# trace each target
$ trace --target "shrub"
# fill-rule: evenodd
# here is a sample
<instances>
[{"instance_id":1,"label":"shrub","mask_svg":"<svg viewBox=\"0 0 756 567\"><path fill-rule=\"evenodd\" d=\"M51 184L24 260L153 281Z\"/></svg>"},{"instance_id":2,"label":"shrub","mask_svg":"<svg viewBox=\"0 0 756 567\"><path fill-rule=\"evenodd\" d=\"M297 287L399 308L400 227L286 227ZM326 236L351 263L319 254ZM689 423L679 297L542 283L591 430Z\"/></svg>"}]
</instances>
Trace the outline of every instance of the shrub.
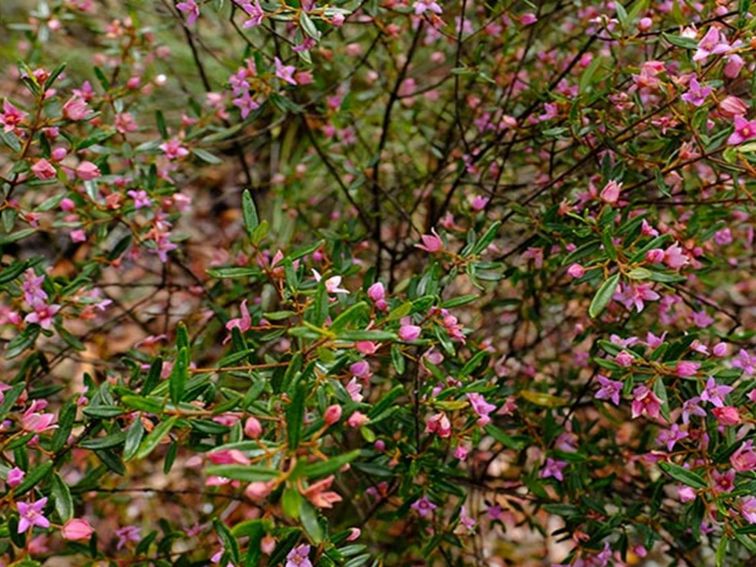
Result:
<instances>
[{"instance_id":1,"label":"shrub","mask_svg":"<svg viewBox=\"0 0 756 567\"><path fill-rule=\"evenodd\" d=\"M12 565L480 565L745 565L756 553L756 499L753 205L756 141L753 16L749 0L575 2L281 1L200 0L96 3L91 0L44 0L38 4L5 0L0 8L4 28L1 136L0 333L3 351L0 391L0 563Z\"/></svg>"}]
</instances>

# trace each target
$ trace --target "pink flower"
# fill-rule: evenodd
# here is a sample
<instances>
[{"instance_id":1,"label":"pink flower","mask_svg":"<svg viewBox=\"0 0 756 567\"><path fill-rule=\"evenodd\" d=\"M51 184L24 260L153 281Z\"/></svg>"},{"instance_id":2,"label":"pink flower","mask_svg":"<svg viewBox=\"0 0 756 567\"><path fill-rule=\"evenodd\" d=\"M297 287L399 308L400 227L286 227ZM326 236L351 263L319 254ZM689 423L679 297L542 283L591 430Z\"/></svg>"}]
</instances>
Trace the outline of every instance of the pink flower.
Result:
<instances>
[{"instance_id":1,"label":"pink flower","mask_svg":"<svg viewBox=\"0 0 756 567\"><path fill-rule=\"evenodd\" d=\"M329 406L326 410L323 415L323 419L326 425L330 426L336 423L341 419L342 413L342 408L339 404L334 404Z\"/></svg>"},{"instance_id":2,"label":"pink flower","mask_svg":"<svg viewBox=\"0 0 756 567\"><path fill-rule=\"evenodd\" d=\"M419 16L423 14L427 11L438 15L442 14L443 11L440 5L434 0L417 0L413 3L413 7L415 15Z\"/></svg>"},{"instance_id":3,"label":"pink flower","mask_svg":"<svg viewBox=\"0 0 756 567\"><path fill-rule=\"evenodd\" d=\"M43 158L37 161L31 168L31 170L38 179L43 180L49 180L55 178L56 174L56 169L50 162Z\"/></svg>"},{"instance_id":4,"label":"pink flower","mask_svg":"<svg viewBox=\"0 0 756 567\"><path fill-rule=\"evenodd\" d=\"M700 363L689 361L679 361L676 365L675 370L676 374L681 377L685 378L690 377L695 375L700 367Z\"/></svg>"},{"instance_id":5,"label":"pink flower","mask_svg":"<svg viewBox=\"0 0 756 567\"><path fill-rule=\"evenodd\" d=\"M614 180L610 180L604 187L601 191L600 196L601 200L609 204L615 204L618 202L622 188L623 183L619 183Z\"/></svg>"},{"instance_id":6,"label":"pink flower","mask_svg":"<svg viewBox=\"0 0 756 567\"><path fill-rule=\"evenodd\" d=\"M741 513L745 520L750 524L756 524L756 497L752 496L747 496L741 499Z\"/></svg>"},{"instance_id":7,"label":"pink flower","mask_svg":"<svg viewBox=\"0 0 756 567\"><path fill-rule=\"evenodd\" d=\"M61 534L64 539L71 541L88 540L95 531L89 523L84 519L73 518L67 521L61 530Z\"/></svg>"},{"instance_id":8,"label":"pink flower","mask_svg":"<svg viewBox=\"0 0 756 567\"><path fill-rule=\"evenodd\" d=\"M648 388L644 385L638 385L633 391L633 400L631 406L631 413L633 420L641 415L646 415L653 419L658 418L661 407L661 400Z\"/></svg>"},{"instance_id":9,"label":"pink flower","mask_svg":"<svg viewBox=\"0 0 756 567\"><path fill-rule=\"evenodd\" d=\"M119 538L116 546L117 550L120 550L128 544L128 542L137 542L141 540L140 529L136 526L125 526L116 530L115 535Z\"/></svg>"},{"instance_id":10,"label":"pink flower","mask_svg":"<svg viewBox=\"0 0 756 567\"><path fill-rule=\"evenodd\" d=\"M425 496L424 496L417 500L411 505L411 509L416 512L419 516L423 518L427 518L432 515L433 511L437 508L437 505L432 502Z\"/></svg>"},{"instance_id":11,"label":"pink flower","mask_svg":"<svg viewBox=\"0 0 756 567\"><path fill-rule=\"evenodd\" d=\"M236 2L249 17L243 24L243 28L250 28L259 26L262 22L265 16L265 14L258 0L253 3L248 1L242 2Z\"/></svg>"},{"instance_id":12,"label":"pink flower","mask_svg":"<svg viewBox=\"0 0 756 567\"><path fill-rule=\"evenodd\" d=\"M432 234L428 235L421 235L422 244L416 244L415 246L429 253L436 253L440 252L443 248L443 243L441 239L434 229L430 229Z\"/></svg>"},{"instance_id":13,"label":"pink flower","mask_svg":"<svg viewBox=\"0 0 756 567\"><path fill-rule=\"evenodd\" d=\"M90 110L86 101L78 95L74 95L64 104L62 109L63 115L67 120L78 121L86 119L90 115Z\"/></svg>"},{"instance_id":14,"label":"pink flower","mask_svg":"<svg viewBox=\"0 0 756 567\"><path fill-rule=\"evenodd\" d=\"M175 7L186 16L186 23L190 26L194 24L200 15L199 7L196 2L196 0L185 0L175 5L177 6Z\"/></svg>"},{"instance_id":15,"label":"pink flower","mask_svg":"<svg viewBox=\"0 0 756 567\"><path fill-rule=\"evenodd\" d=\"M244 434L251 439L255 439L259 438L262 433L262 427L259 421L255 417L249 416L245 422L244 429Z\"/></svg>"},{"instance_id":16,"label":"pink flower","mask_svg":"<svg viewBox=\"0 0 756 567\"><path fill-rule=\"evenodd\" d=\"M735 470L729 470L722 473L714 469L712 476L714 481L713 486L714 491L718 493L726 493L731 492L734 488L735 474Z\"/></svg>"},{"instance_id":17,"label":"pink flower","mask_svg":"<svg viewBox=\"0 0 756 567\"><path fill-rule=\"evenodd\" d=\"M118 113L115 117L115 124L116 130L120 133L124 134L136 131L138 128L137 124L134 119L133 115L129 113Z\"/></svg>"},{"instance_id":18,"label":"pink flower","mask_svg":"<svg viewBox=\"0 0 756 567\"><path fill-rule=\"evenodd\" d=\"M242 334L248 331L252 325L251 317L247 307L247 301L245 298L240 305L240 311L241 317L229 320L225 326L226 330L231 333L234 328L238 329ZM230 335L226 338L226 342L230 339Z\"/></svg>"},{"instance_id":19,"label":"pink flower","mask_svg":"<svg viewBox=\"0 0 756 567\"><path fill-rule=\"evenodd\" d=\"M727 145L737 145L756 137L756 120L748 120L741 116L734 116L734 130L727 140Z\"/></svg>"},{"instance_id":20,"label":"pink flower","mask_svg":"<svg viewBox=\"0 0 756 567\"><path fill-rule=\"evenodd\" d=\"M602 375L598 375L597 378L600 385L601 386L594 396L596 399L611 400L614 405L619 405L623 386L623 382L612 380Z\"/></svg>"},{"instance_id":21,"label":"pink flower","mask_svg":"<svg viewBox=\"0 0 756 567\"><path fill-rule=\"evenodd\" d=\"M0 122L4 127L4 133L14 132L28 114L20 110L6 99L3 103L3 112L0 116Z\"/></svg>"},{"instance_id":22,"label":"pink flower","mask_svg":"<svg viewBox=\"0 0 756 567\"><path fill-rule=\"evenodd\" d=\"M130 190L126 193L134 200L134 209L147 208L151 207L153 203L148 194L145 190Z\"/></svg>"},{"instance_id":23,"label":"pink flower","mask_svg":"<svg viewBox=\"0 0 756 567\"><path fill-rule=\"evenodd\" d=\"M285 567L312 567L311 561L309 560L310 546L306 544L300 544L292 549L287 555Z\"/></svg>"},{"instance_id":24,"label":"pink flower","mask_svg":"<svg viewBox=\"0 0 756 567\"><path fill-rule=\"evenodd\" d=\"M48 304L40 301L33 303L32 308L35 310L24 318L25 322L32 324L37 324L45 330L50 330L52 327L54 317L60 309L60 305Z\"/></svg>"},{"instance_id":25,"label":"pink flower","mask_svg":"<svg viewBox=\"0 0 756 567\"><path fill-rule=\"evenodd\" d=\"M34 527L39 527L45 529L50 527L50 523L47 518L43 515L43 510L47 503L47 497L44 497L32 503L17 502L17 506L20 517L17 532L21 534Z\"/></svg>"},{"instance_id":26,"label":"pink flower","mask_svg":"<svg viewBox=\"0 0 756 567\"><path fill-rule=\"evenodd\" d=\"M700 397L696 396L684 402L682 408L682 419L684 424L689 424L690 416L693 415L706 418L707 414L706 411L699 406L700 401Z\"/></svg>"},{"instance_id":27,"label":"pink flower","mask_svg":"<svg viewBox=\"0 0 756 567\"><path fill-rule=\"evenodd\" d=\"M429 417L426 421L425 433L435 434L442 438L450 438L452 430L450 421L444 412L440 412Z\"/></svg>"},{"instance_id":28,"label":"pink flower","mask_svg":"<svg viewBox=\"0 0 756 567\"><path fill-rule=\"evenodd\" d=\"M682 431L677 424L673 424L671 428L660 432L657 438L657 442L662 445L666 445L668 451L672 451L676 443L681 440L688 437L688 433L686 431Z\"/></svg>"},{"instance_id":29,"label":"pink flower","mask_svg":"<svg viewBox=\"0 0 756 567\"><path fill-rule=\"evenodd\" d=\"M23 480L26 474L24 471L17 467L14 467L9 470L6 478L6 482L8 486L12 488L18 486Z\"/></svg>"},{"instance_id":30,"label":"pink flower","mask_svg":"<svg viewBox=\"0 0 756 567\"><path fill-rule=\"evenodd\" d=\"M737 78L744 66L745 62L741 56L735 53L733 53L726 58L726 64L723 71L724 75L729 79L733 79Z\"/></svg>"},{"instance_id":31,"label":"pink flower","mask_svg":"<svg viewBox=\"0 0 756 567\"><path fill-rule=\"evenodd\" d=\"M521 24L524 26L528 26L533 24L538 21L537 17L533 12L529 12L521 15L519 19Z\"/></svg>"},{"instance_id":32,"label":"pink flower","mask_svg":"<svg viewBox=\"0 0 756 567\"><path fill-rule=\"evenodd\" d=\"M189 154L189 150L183 146L180 140L176 138L172 138L159 146L169 160L176 160L185 157Z\"/></svg>"},{"instance_id":33,"label":"pink flower","mask_svg":"<svg viewBox=\"0 0 756 567\"><path fill-rule=\"evenodd\" d=\"M693 61L704 61L711 55L720 54L725 53L731 49L731 46L715 27L711 26L698 44L698 48L693 57Z\"/></svg>"},{"instance_id":34,"label":"pink flower","mask_svg":"<svg viewBox=\"0 0 756 567\"><path fill-rule=\"evenodd\" d=\"M86 181L95 179L101 175L99 168L93 163L89 161L83 161L76 167L76 174L79 179Z\"/></svg>"},{"instance_id":35,"label":"pink flower","mask_svg":"<svg viewBox=\"0 0 756 567\"><path fill-rule=\"evenodd\" d=\"M756 373L756 356L750 354L744 349L740 349L737 356L732 360L732 367L737 368L742 370L744 374L749 376Z\"/></svg>"},{"instance_id":36,"label":"pink flower","mask_svg":"<svg viewBox=\"0 0 756 567\"><path fill-rule=\"evenodd\" d=\"M472 408L479 417L477 424L482 427L490 423L491 421L489 414L496 410L496 406L487 402L481 394L473 392L467 394L467 398Z\"/></svg>"},{"instance_id":37,"label":"pink flower","mask_svg":"<svg viewBox=\"0 0 756 567\"><path fill-rule=\"evenodd\" d=\"M664 253L664 263L671 268L676 269L683 267L689 262L689 257L684 252L682 248L676 243L666 249Z\"/></svg>"},{"instance_id":38,"label":"pink flower","mask_svg":"<svg viewBox=\"0 0 756 567\"><path fill-rule=\"evenodd\" d=\"M578 263L572 263L567 270L568 275L574 278L578 278L582 277L585 273L585 269Z\"/></svg>"},{"instance_id":39,"label":"pink flower","mask_svg":"<svg viewBox=\"0 0 756 567\"><path fill-rule=\"evenodd\" d=\"M334 474L327 477L309 486L302 494L315 506L319 508L332 508L334 503L342 501L342 497L338 493L328 490L331 486L335 478Z\"/></svg>"},{"instance_id":40,"label":"pink flower","mask_svg":"<svg viewBox=\"0 0 756 567\"><path fill-rule=\"evenodd\" d=\"M567 467L567 462L550 458L547 458L546 462L539 474L540 478L554 478L559 481L564 481L563 470Z\"/></svg>"},{"instance_id":41,"label":"pink flower","mask_svg":"<svg viewBox=\"0 0 756 567\"><path fill-rule=\"evenodd\" d=\"M291 65L284 65L278 57L275 57L274 60L275 69L275 73L276 77L287 83L293 85L297 85L297 81L292 77L296 70L296 67Z\"/></svg>"},{"instance_id":42,"label":"pink flower","mask_svg":"<svg viewBox=\"0 0 756 567\"><path fill-rule=\"evenodd\" d=\"M324 284L327 292L331 294L338 294L340 293L347 294L350 292L346 289L341 287L342 277L340 276L333 276L325 280ZM321 274L316 270L312 270L315 280L318 282L320 282L322 278Z\"/></svg>"},{"instance_id":43,"label":"pink flower","mask_svg":"<svg viewBox=\"0 0 756 567\"><path fill-rule=\"evenodd\" d=\"M713 90L710 86L702 87L695 77L690 80L688 91L681 96L682 100L683 100L696 107L700 107Z\"/></svg>"}]
</instances>

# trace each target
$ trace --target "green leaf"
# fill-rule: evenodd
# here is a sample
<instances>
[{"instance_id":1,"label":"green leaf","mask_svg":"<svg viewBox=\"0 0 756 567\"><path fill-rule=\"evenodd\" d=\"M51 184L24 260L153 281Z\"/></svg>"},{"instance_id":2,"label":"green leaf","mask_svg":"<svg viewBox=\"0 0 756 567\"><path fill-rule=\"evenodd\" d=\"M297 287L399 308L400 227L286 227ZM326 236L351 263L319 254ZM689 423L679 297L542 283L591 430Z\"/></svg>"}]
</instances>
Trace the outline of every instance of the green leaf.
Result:
<instances>
[{"instance_id":1,"label":"green leaf","mask_svg":"<svg viewBox=\"0 0 756 567\"><path fill-rule=\"evenodd\" d=\"M16 384L10 389L4 392L4 398L2 404L0 404L0 420L3 420L15 403L18 398L26 387L26 382L23 381Z\"/></svg>"},{"instance_id":2,"label":"green leaf","mask_svg":"<svg viewBox=\"0 0 756 567\"><path fill-rule=\"evenodd\" d=\"M195 148L191 150L193 154L200 159L205 162L212 165L219 165L223 163L221 159L209 152L203 149L199 148Z\"/></svg>"},{"instance_id":3,"label":"green leaf","mask_svg":"<svg viewBox=\"0 0 756 567\"><path fill-rule=\"evenodd\" d=\"M219 518L214 518L213 522L216 532L223 543L223 547L226 553L228 553L233 564L237 565L240 561L240 555L238 543L235 537L224 523Z\"/></svg>"},{"instance_id":4,"label":"green leaf","mask_svg":"<svg viewBox=\"0 0 756 567\"><path fill-rule=\"evenodd\" d=\"M485 427L485 431L497 441L506 447L517 450L519 450L523 447L523 443L520 441L515 439L496 426L490 424Z\"/></svg>"},{"instance_id":5,"label":"green leaf","mask_svg":"<svg viewBox=\"0 0 756 567\"><path fill-rule=\"evenodd\" d=\"M665 462L660 462L659 467L674 479L696 489L704 489L708 486L705 480L698 474L673 463Z\"/></svg>"},{"instance_id":6,"label":"green leaf","mask_svg":"<svg viewBox=\"0 0 756 567\"><path fill-rule=\"evenodd\" d=\"M249 465L213 465L205 469L206 474L246 482L253 482L268 481L279 477L279 471L272 469L259 466Z\"/></svg>"},{"instance_id":7,"label":"green leaf","mask_svg":"<svg viewBox=\"0 0 756 567\"><path fill-rule=\"evenodd\" d=\"M337 335L337 339L344 341L359 341L368 340L373 341L396 340L397 336L395 333L391 332L375 330L358 330L356 331L345 331Z\"/></svg>"},{"instance_id":8,"label":"green leaf","mask_svg":"<svg viewBox=\"0 0 756 567\"><path fill-rule=\"evenodd\" d=\"M53 466L53 462L47 462L42 465L35 467L26 475L24 479L14 490L14 498L17 498L35 487L52 472Z\"/></svg>"},{"instance_id":9,"label":"green leaf","mask_svg":"<svg viewBox=\"0 0 756 567\"><path fill-rule=\"evenodd\" d=\"M620 276L618 272L603 282L597 291L589 307L589 317L594 318L601 314L611 299L618 285Z\"/></svg>"},{"instance_id":10,"label":"green leaf","mask_svg":"<svg viewBox=\"0 0 756 567\"><path fill-rule=\"evenodd\" d=\"M97 406L92 406L86 407L83 411L84 414L91 417L100 418L108 418L117 416L122 414L126 411L119 406L111 405L99 405Z\"/></svg>"},{"instance_id":11,"label":"green leaf","mask_svg":"<svg viewBox=\"0 0 756 567\"><path fill-rule=\"evenodd\" d=\"M123 454L123 460L128 461L135 456L144 434L144 428L140 419L136 418L128 430L126 436Z\"/></svg>"},{"instance_id":12,"label":"green leaf","mask_svg":"<svg viewBox=\"0 0 756 567\"><path fill-rule=\"evenodd\" d=\"M303 498L296 488L287 487L284 491L281 500L281 504L284 514L289 517L294 519L298 519Z\"/></svg>"},{"instance_id":13,"label":"green leaf","mask_svg":"<svg viewBox=\"0 0 756 567\"><path fill-rule=\"evenodd\" d=\"M242 204L243 216L245 227L249 235L251 236L259 224L259 216L253 199L249 189L244 189L242 196Z\"/></svg>"},{"instance_id":14,"label":"green leaf","mask_svg":"<svg viewBox=\"0 0 756 567\"><path fill-rule=\"evenodd\" d=\"M337 471L347 464L351 462L359 456L360 452L359 450L355 450L324 461L306 465L302 470L302 475L310 479L328 475Z\"/></svg>"},{"instance_id":15,"label":"green leaf","mask_svg":"<svg viewBox=\"0 0 756 567\"><path fill-rule=\"evenodd\" d=\"M54 500L55 509L62 523L65 523L73 517L74 507L73 502L69 488L57 473L54 473L51 482L51 493Z\"/></svg>"},{"instance_id":16,"label":"green leaf","mask_svg":"<svg viewBox=\"0 0 756 567\"><path fill-rule=\"evenodd\" d=\"M296 384L293 398L286 411L287 438L290 451L294 450L298 447L301 437L304 413L304 407L308 389L307 384L301 381Z\"/></svg>"},{"instance_id":17,"label":"green leaf","mask_svg":"<svg viewBox=\"0 0 756 567\"><path fill-rule=\"evenodd\" d=\"M475 245L472 250L472 254L475 255L482 253L493 241L495 238L499 228L501 225L501 221L497 221L492 224Z\"/></svg>"},{"instance_id":18,"label":"green leaf","mask_svg":"<svg viewBox=\"0 0 756 567\"><path fill-rule=\"evenodd\" d=\"M301 498L299 512L300 519L306 532L310 537L313 543L320 544L324 538L324 531L318 520L318 514L316 510L305 498Z\"/></svg>"},{"instance_id":19,"label":"green leaf","mask_svg":"<svg viewBox=\"0 0 756 567\"><path fill-rule=\"evenodd\" d=\"M159 423L147 436L142 442L138 450L135 454L133 458L141 460L148 456L152 452L175 425L179 418L178 416L174 416Z\"/></svg>"},{"instance_id":20,"label":"green leaf","mask_svg":"<svg viewBox=\"0 0 756 567\"><path fill-rule=\"evenodd\" d=\"M113 434L102 437L85 440L79 443L79 446L86 449L92 449L92 450L109 448L117 446L124 443L126 438L126 432L120 431Z\"/></svg>"},{"instance_id":21,"label":"green leaf","mask_svg":"<svg viewBox=\"0 0 756 567\"><path fill-rule=\"evenodd\" d=\"M176 405L181 401L185 388L188 377L189 357L188 348L182 347L179 351L177 358L172 369L169 381L169 389L171 401Z\"/></svg>"}]
</instances>

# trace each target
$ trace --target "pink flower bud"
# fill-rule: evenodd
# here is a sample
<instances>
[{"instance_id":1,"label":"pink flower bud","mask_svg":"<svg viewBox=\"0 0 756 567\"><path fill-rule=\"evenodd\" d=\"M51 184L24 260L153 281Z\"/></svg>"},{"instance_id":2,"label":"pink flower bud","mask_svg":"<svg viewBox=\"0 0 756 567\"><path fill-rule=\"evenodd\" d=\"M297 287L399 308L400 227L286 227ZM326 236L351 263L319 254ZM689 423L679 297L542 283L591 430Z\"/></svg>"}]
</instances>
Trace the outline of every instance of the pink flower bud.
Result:
<instances>
[{"instance_id":1,"label":"pink flower bud","mask_svg":"<svg viewBox=\"0 0 756 567\"><path fill-rule=\"evenodd\" d=\"M244 434L251 439L255 439L259 438L262 433L262 427L259 421L254 417L250 417L245 421L244 430Z\"/></svg>"},{"instance_id":2,"label":"pink flower bud","mask_svg":"<svg viewBox=\"0 0 756 567\"><path fill-rule=\"evenodd\" d=\"M60 161L64 159L68 153L66 149L63 147L58 146L53 149L51 153L51 157L55 162Z\"/></svg>"},{"instance_id":3,"label":"pink flower bud","mask_svg":"<svg viewBox=\"0 0 756 567\"><path fill-rule=\"evenodd\" d=\"M253 482L248 485L244 491L246 496L252 500L261 500L270 494L273 488L273 482L264 482L260 481L258 482Z\"/></svg>"},{"instance_id":4,"label":"pink flower bud","mask_svg":"<svg viewBox=\"0 0 756 567\"><path fill-rule=\"evenodd\" d=\"M653 20L648 17L644 17L639 20L638 25L639 30L643 31L647 31L651 28L653 24Z\"/></svg>"},{"instance_id":5,"label":"pink flower bud","mask_svg":"<svg viewBox=\"0 0 756 567\"><path fill-rule=\"evenodd\" d=\"M350 372L353 376L364 379L369 377L371 373L370 367L368 362L364 360L360 360L350 365Z\"/></svg>"},{"instance_id":6,"label":"pink flower bud","mask_svg":"<svg viewBox=\"0 0 756 567\"><path fill-rule=\"evenodd\" d=\"M741 418L737 408L733 406L725 406L723 407L716 407L711 410L721 426L733 426L741 424Z\"/></svg>"},{"instance_id":7,"label":"pink flower bud","mask_svg":"<svg viewBox=\"0 0 756 567\"><path fill-rule=\"evenodd\" d=\"M678 497L681 502L689 502L696 499L696 493L694 489L687 486L683 486L678 489L678 494L677 492Z\"/></svg>"},{"instance_id":8,"label":"pink flower bud","mask_svg":"<svg viewBox=\"0 0 756 567\"><path fill-rule=\"evenodd\" d=\"M568 268L567 272L570 276L574 278L578 278L582 277L585 273L585 269L578 263L574 263Z\"/></svg>"},{"instance_id":9,"label":"pink flower bud","mask_svg":"<svg viewBox=\"0 0 756 567\"><path fill-rule=\"evenodd\" d=\"M65 523L61 530L61 534L64 539L71 541L84 540L88 540L94 532L93 528L86 520L82 519L74 518Z\"/></svg>"},{"instance_id":10,"label":"pink flower bud","mask_svg":"<svg viewBox=\"0 0 756 567\"><path fill-rule=\"evenodd\" d=\"M31 168L31 170L38 179L43 180L49 180L55 178L56 174L56 169L45 159L39 159Z\"/></svg>"},{"instance_id":11,"label":"pink flower bud","mask_svg":"<svg viewBox=\"0 0 756 567\"><path fill-rule=\"evenodd\" d=\"M323 416L324 421L326 425L330 426L336 423L341 419L342 411L341 406L337 404L333 404L327 408Z\"/></svg>"},{"instance_id":12,"label":"pink flower bud","mask_svg":"<svg viewBox=\"0 0 756 567\"><path fill-rule=\"evenodd\" d=\"M652 249L647 252L645 258L647 262L652 263L659 263L663 262L665 255L664 250L660 249Z\"/></svg>"},{"instance_id":13,"label":"pink flower bud","mask_svg":"<svg viewBox=\"0 0 756 567\"><path fill-rule=\"evenodd\" d=\"M601 191L600 196L601 200L609 204L615 204L618 202L622 188L622 183L618 183L614 180L610 180Z\"/></svg>"},{"instance_id":14,"label":"pink flower bud","mask_svg":"<svg viewBox=\"0 0 756 567\"><path fill-rule=\"evenodd\" d=\"M86 181L95 179L101 175L99 168L93 163L88 161L82 161L78 166L76 170L76 174L79 179Z\"/></svg>"},{"instance_id":15,"label":"pink flower bud","mask_svg":"<svg viewBox=\"0 0 756 567\"><path fill-rule=\"evenodd\" d=\"M9 487L15 487L19 485L23 480L26 473L18 467L14 467L9 470L6 478L6 482Z\"/></svg>"},{"instance_id":16,"label":"pink flower bud","mask_svg":"<svg viewBox=\"0 0 756 567\"><path fill-rule=\"evenodd\" d=\"M728 352L728 348L727 343L721 342L714 345L712 350L713 354L718 357L722 357L726 356Z\"/></svg>"},{"instance_id":17,"label":"pink flower bud","mask_svg":"<svg viewBox=\"0 0 756 567\"><path fill-rule=\"evenodd\" d=\"M385 290L383 284L380 282L376 282L369 287L367 293L369 298L374 302L385 299Z\"/></svg>"},{"instance_id":18,"label":"pink flower bud","mask_svg":"<svg viewBox=\"0 0 756 567\"><path fill-rule=\"evenodd\" d=\"M398 332L399 338L404 341L412 341L418 338L422 331L421 327L411 324L411 319L408 317L401 319L401 326Z\"/></svg>"},{"instance_id":19,"label":"pink flower bud","mask_svg":"<svg viewBox=\"0 0 756 567\"><path fill-rule=\"evenodd\" d=\"M60 205L61 210L65 212L71 212L75 209L75 205L74 201L68 198L65 198L61 200Z\"/></svg>"},{"instance_id":20,"label":"pink flower bud","mask_svg":"<svg viewBox=\"0 0 756 567\"><path fill-rule=\"evenodd\" d=\"M364 414L358 411L356 411L348 418L347 422L348 426L353 428L357 428L361 427L365 425L369 422L369 418Z\"/></svg>"}]
</instances>

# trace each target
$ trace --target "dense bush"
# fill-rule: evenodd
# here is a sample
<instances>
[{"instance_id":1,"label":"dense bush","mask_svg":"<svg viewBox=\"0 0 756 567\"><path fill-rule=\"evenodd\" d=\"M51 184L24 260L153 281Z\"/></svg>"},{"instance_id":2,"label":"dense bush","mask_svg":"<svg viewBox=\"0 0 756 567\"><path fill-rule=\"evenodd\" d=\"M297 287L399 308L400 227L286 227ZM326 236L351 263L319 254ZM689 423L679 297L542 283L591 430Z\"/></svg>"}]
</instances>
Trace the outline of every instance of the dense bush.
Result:
<instances>
[{"instance_id":1,"label":"dense bush","mask_svg":"<svg viewBox=\"0 0 756 567\"><path fill-rule=\"evenodd\" d=\"M2 0L0 155L0 370L0 564L5 565L550 565L746 565L756 554L754 187L756 142L753 9L749 0L518 1L350 0L333 2L232 0Z\"/></svg>"}]
</instances>

